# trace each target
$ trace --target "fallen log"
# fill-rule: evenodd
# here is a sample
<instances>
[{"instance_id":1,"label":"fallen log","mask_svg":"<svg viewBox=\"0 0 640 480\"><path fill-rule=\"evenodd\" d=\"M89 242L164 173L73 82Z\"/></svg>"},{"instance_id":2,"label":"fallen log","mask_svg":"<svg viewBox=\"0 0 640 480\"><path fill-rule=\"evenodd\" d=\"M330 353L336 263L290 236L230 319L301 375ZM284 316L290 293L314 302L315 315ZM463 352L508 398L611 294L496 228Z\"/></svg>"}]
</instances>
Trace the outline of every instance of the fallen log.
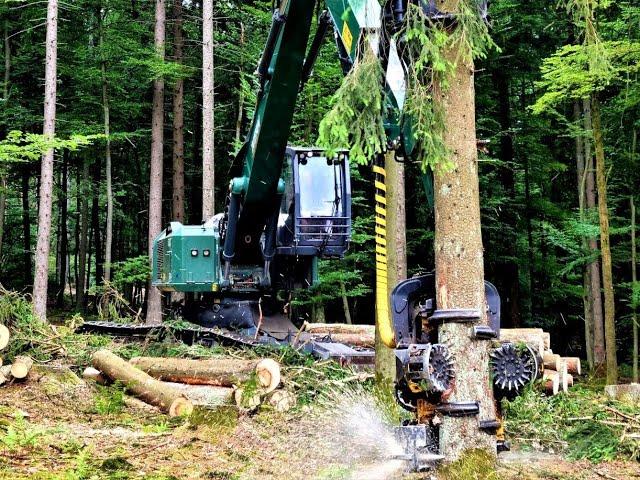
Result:
<instances>
[{"instance_id":1,"label":"fallen log","mask_svg":"<svg viewBox=\"0 0 640 480\"><path fill-rule=\"evenodd\" d=\"M255 410L261 403L261 398L259 394L255 390L251 391L244 388L237 388L234 392L234 399L236 404L240 409L245 410Z\"/></svg>"},{"instance_id":2,"label":"fallen log","mask_svg":"<svg viewBox=\"0 0 640 480\"><path fill-rule=\"evenodd\" d=\"M319 334L314 333L313 336L315 340L320 340L326 337L330 338L333 342L355 346L373 348L375 345L375 338L374 334L341 333Z\"/></svg>"},{"instance_id":3,"label":"fallen log","mask_svg":"<svg viewBox=\"0 0 640 480\"><path fill-rule=\"evenodd\" d=\"M338 323L333 324L315 323L305 323L303 326L303 331L314 334L348 334L371 335L375 335L375 325L350 324Z\"/></svg>"},{"instance_id":4,"label":"fallen log","mask_svg":"<svg viewBox=\"0 0 640 480\"><path fill-rule=\"evenodd\" d=\"M542 358L543 358L545 350L545 343L542 335L538 332L524 332L517 329L500 329L500 342L504 343L508 342L516 344L520 343L524 343L528 345Z\"/></svg>"},{"instance_id":5,"label":"fallen log","mask_svg":"<svg viewBox=\"0 0 640 480\"><path fill-rule=\"evenodd\" d=\"M192 385L181 383L172 383L166 382L166 384L171 386L182 392L194 405L203 406L212 406L227 405L233 402L234 388L206 385Z\"/></svg>"},{"instance_id":6,"label":"fallen log","mask_svg":"<svg viewBox=\"0 0 640 480\"><path fill-rule=\"evenodd\" d=\"M266 393L273 391L281 383L280 364L271 359L255 360L247 360L226 358L201 360L172 358L142 357L136 357L130 360L130 364L136 367L157 379L171 382L184 383L194 385L208 385L228 387L241 385L249 381L255 374L259 387Z\"/></svg>"},{"instance_id":7,"label":"fallen log","mask_svg":"<svg viewBox=\"0 0 640 480\"><path fill-rule=\"evenodd\" d=\"M574 378L572 374L567 374L567 383L569 387L572 387L574 384Z\"/></svg>"},{"instance_id":8,"label":"fallen log","mask_svg":"<svg viewBox=\"0 0 640 480\"><path fill-rule=\"evenodd\" d=\"M11 374L14 378L18 379L22 379L26 378L29 372L33 365L33 361L30 357L26 356L16 356L11 367Z\"/></svg>"},{"instance_id":9,"label":"fallen log","mask_svg":"<svg viewBox=\"0 0 640 480\"><path fill-rule=\"evenodd\" d=\"M560 363L560 369L558 370L560 385L559 383L559 387L564 393L568 392L568 386L569 388L568 379L567 363L563 360L562 359Z\"/></svg>"},{"instance_id":10,"label":"fallen log","mask_svg":"<svg viewBox=\"0 0 640 480\"><path fill-rule=\"evenodd\" d=\"M1 324L0 325L0 350L2 350L7 347L8 344L10 339L10 333L8 329L5 325Z\"/></svg>"},{"instance_id":11,"label":"fallen log","mask_svg":"<svg viewBox=\"0 0 640 480\"><path fill-rule=\"evenodd\" d=\"M555 354L549 351L545 351L543 355L543 362L546 369L554 370L558 371L561 370L562 363L562 359L559 354Z\"/></svg>"},{"instance_id":12,"label":"fallen log","mask_svg":"<svg viewBox=\"0 0 640 480\"><path fill-rule=\"evenodd\" d=\"M546 392L550 395L554 395L558 394L560 387L560 376L558 372L553 370L549 370L545 369L543 373L543 379L545 387Z\"/></svg>"},{"instance_id":13,"label":"fallen log","mask_svg":"<svg viewBox=\"0 0 640 480\"><path fill-rule=\"evenodd\" d=\"M550 333L546 332L541 328L514 328L510 329L500 329L501 334L506 331L506 335L513 336L513 337L524 336L536 335L541 337L543 341L544 349L547 350L551 350L550 341Z\"/></svg>"},{"instance_id":14,"label":"fallen log","mask_svg":"<svg viewBox=\"0 0 640 480\"><path fill-rule=\"evenodd\" d=\"M107 378L98 370L92 367L86 367L82 374L82 378L87 381L92 381L98 384L102 385L106 385L110 383L108 378Z\"/></svg>"},{"instance_id":15,"label":"fallen log","mask_svg":"<svg viewBox=\"0 0 640 480\"><path fill-rule=\"evenodd\" d=\"M563 359L567 366L568 373L575 375L581 375L581 362L580 358L576 357L563 357Z\"/></svg>"},{"instance_id":16,"label":"fallen log","mask_svg":"<svg viewBox=\"0 0 640 480\"><path fill-rule=\"evenodd\" d=\"M99 350L92 355L92 365L113 380L122 382L127 390L147 402L158 407L171 416L187 416L193 411L193 404L182 392L173 387L155 379L114 354L107 350Z\"/></svg>"}]
</instances>

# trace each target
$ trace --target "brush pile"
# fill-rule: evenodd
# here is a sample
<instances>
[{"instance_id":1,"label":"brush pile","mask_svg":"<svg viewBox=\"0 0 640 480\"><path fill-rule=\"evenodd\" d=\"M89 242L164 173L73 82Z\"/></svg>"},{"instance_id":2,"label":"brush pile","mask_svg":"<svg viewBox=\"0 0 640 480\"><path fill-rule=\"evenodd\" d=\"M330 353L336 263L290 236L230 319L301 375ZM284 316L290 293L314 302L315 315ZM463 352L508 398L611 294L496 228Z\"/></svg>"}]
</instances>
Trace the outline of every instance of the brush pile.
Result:
<instances>
[{"instance_id":1,"label":"brush pile","mask_svg":"<svg viewBox=\"0 0 640 480\"><path fill-rule=\"evenodd\" d=\"M225 405L234 405L243 410L254 410L262 404L268 404L278 411L287 411L296 404L296 397L287 390L278 388L281 384L281 369L279 363L272 359L249 360L233 358L213 358L201 360L178 358L148 357L136 357L127 362L108 350L102 349L92 355L92 366L84 371L83 378L101 383L121 382L129 393L167 413L171 416L185 416L191 414L195 406L214 407Z\"/></svg>"},{"instance_id":2,"label":"brush pile","mask_svg":"<svg viewBox=\"0 0 640 480\"><path fill-rule=\"evenodd\" d=\"M551 350L550 345L550 334L544 331L540 328L516 328L512 329L500 329L500 342L504 343L508 342L517 344L522 343L526 344L537 356L544 368L542 374L546 393L550 395L555 395L561 392L567 392L569 387L573 385L575 378L581 375L581 360L577 357L562 357Z\"/></svg>"}]
</instances>

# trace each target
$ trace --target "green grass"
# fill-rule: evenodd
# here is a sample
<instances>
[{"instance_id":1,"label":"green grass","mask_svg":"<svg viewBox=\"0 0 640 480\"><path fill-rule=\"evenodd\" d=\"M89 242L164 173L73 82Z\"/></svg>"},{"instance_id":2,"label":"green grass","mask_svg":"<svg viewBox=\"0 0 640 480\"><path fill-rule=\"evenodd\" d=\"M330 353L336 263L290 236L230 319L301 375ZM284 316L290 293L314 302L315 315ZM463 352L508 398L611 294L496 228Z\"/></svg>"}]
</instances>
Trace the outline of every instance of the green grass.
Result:
<instances>
[{"instance_id":1,"label":"green grass","mask_svg":"<svg viewBox=\"0 0 640 480\"><path fill-rule=\"evenodd\" d=\"M597 462L620 459L640 460L640 447L638 441L623 435L631 431L640 432L640 426L621 417L615 411L640 419L640 411L630 405L609 399L603 394L603 385L598 381L588 381L572 388L569 393L549 397L541 393L534 387L526 388L522 395L511 401L504 401L507 436L526 446L534 445L559 451L564 451L573 459L587 459L593 462Z\"/></svg>"}]
</instances>

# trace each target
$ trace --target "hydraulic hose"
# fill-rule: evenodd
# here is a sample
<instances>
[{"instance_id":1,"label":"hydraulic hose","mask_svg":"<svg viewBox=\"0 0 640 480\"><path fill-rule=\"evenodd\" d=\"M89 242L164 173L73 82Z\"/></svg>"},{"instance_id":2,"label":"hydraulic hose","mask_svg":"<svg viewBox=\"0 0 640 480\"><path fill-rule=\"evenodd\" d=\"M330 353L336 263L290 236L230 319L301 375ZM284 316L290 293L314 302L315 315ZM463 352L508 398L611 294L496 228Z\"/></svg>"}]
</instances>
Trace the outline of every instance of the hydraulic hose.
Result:
<instances>
[{"instance_id":1,"label":"hydraulic hose","mask_svg":"<svg viewBox=\"0 0 640 480\"><path fill-rule=\"evenodd\" d=\"M387 210L386 201L386 172L384 166L384 156L379 155L373 165L375 193L375 230L376 248L375 252L376 264L376 328L378 329L380 338L385 345L390 348L395 348L396 341L390 314L389 305L387 258L388 249L386 235L387 230L386 225Z\"/></svg>"}]
</instances>

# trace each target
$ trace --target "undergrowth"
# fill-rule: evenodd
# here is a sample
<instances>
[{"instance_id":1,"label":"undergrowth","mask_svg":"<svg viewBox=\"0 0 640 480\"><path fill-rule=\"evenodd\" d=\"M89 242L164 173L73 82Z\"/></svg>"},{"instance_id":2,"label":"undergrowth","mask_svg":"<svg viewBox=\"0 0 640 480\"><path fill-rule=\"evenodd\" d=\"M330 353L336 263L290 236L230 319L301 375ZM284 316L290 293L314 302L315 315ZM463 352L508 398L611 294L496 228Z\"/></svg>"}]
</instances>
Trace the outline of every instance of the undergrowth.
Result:
<instances>
[{"instance_id":1,"label":"undergrowth","mask_svg":"<svg viewBox=\"0 0 640 480\"><path fill-rule=\"evenodd\" d=\"M513 400L504 402L508 437L525 446L564 451L573 459L587 459L593 462L609 461L619 458L640 461L640 443L636 436L640 431L640 411L631 405L609 399L604 395L601 384L587 383L572 387L569 393L549 397L530 387Z\"/></svg>"}]
</instances>

